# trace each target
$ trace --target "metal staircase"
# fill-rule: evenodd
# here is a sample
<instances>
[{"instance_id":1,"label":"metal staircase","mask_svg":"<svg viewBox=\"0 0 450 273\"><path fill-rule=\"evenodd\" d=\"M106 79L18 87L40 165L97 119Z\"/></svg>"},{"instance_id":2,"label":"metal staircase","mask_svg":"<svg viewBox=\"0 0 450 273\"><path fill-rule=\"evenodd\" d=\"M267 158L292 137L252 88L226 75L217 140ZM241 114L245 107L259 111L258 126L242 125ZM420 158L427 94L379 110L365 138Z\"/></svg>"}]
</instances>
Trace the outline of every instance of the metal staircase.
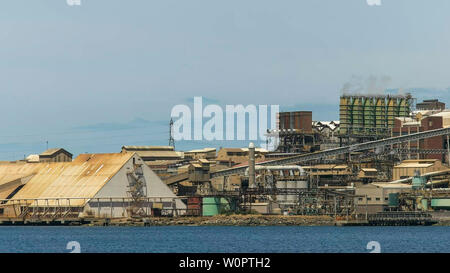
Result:
<instances>
[{"instance_id":1,"label":"metal staircase","mask_svg":"<svg viewBox=\"0 0 450 273\"><path fill-rule=\"evenodd\" d=\"M127 177L129 182L127 194L128 193L132 200L130 203L129 212L130 217L139 217L146 216L146 206L145 202L147 195L147 185L144 174L143 175L142 163L136 164L133 164L133 169L127 172Z\"/></svg>"}]
</instances>

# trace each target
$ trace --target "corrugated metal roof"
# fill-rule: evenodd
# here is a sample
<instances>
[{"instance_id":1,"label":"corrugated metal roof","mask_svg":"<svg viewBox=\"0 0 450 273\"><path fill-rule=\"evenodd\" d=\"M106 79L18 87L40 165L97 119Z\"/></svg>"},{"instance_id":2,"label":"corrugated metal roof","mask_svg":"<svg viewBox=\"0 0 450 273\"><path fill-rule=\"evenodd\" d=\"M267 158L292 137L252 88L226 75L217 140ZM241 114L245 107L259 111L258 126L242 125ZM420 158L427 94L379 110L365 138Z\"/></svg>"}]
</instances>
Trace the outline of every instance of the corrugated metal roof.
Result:
<instances>
[{"instance_id":1,"label":"corrugated metal roof","mask_svg":"<svg viewBox=\"0 0 450 273\"><path fill-rule=\"evenodd\" d=\"M49 149L40 154L40 156L49 156L53 155L58 152L61 151L69 154L71 155L73 155L64 149L62 148L52 148L50 149Z\"/></svg>"},{"instance_id":2,"label":"corrugated metal roof","mask_svg":"<svg viewBox=\"0 0 450 273\"><path fill-rule=\"evenodd\" d=\"M90 198L94 197L97 193L122 167L135 153L116 153L114 154L80 154L73 162L53 163L41 163L44 167L40 168L39 170L12 199L55 198L59 198L63 197L70 198ZM71 206L83 206L89 200L70 200ZM49 200L47 205L57 205L55 200ZM25 164L28 165L37 165L35 164Z\"/></svg>"},{"instance_id":3,"label":"corrugated metal roof","mask_svg":"<svg viewBox=\"0 0 450 273\"><path fill-rule=\"evenodd\" d=\"M50 163L6 163L4 164L0 164L0 186L15 180L21 179L37 173L43 168Z\"/></svg>"},{"instance_id":4,"label":"corrugated metal roof","mask_svg":"<svg viewBox=\"0 0 450 273\"><path fill-rule=\"evenodd\" d=\"M308 166L309 168L314 169L332 169L337 166L334 164L317 164L319 165ZM306 169L306 166L305 167Z\"/></svg>"},{"instance_id":5,"label":"corrugated metal roof","mask_svg":"<svg viewBox=\"0 0 450 273\"><path fill-rule=\"evenodd\" d=\"M439 116L447 118L450 118L450 110L444 110L444 111L431 115L434 116Z\"/></svg>"},{"instance_id":6,"label":"corrugated metal roof","mask_svg":"<svg viewBox=\"0 0 450 273\"><path fill-rule=\"evenodd\" d=\"M145 163L149 166L162 165L171 165L176 164L182 162L181 160L157 160L153 161L149 161Z\"/></svg>"},{"instance_id":7,"label":"corrugated metal roof","mask_svg":"<svg viewBox=\"0 0 450 273\"><path fill-rule=\"evenodd\" d=\"M126 145L128 146L123 146L122 149L135 151L139 150L146 151L154 151L158 150L169 151L174 151L174 147L172 146L140 146Z\"/></svg>"},{"instance_id":8,"label":"corrugated metal roof","mask_svg":"<svg viewBox=\"0 0 450 273\"><path fill-rule=\"evenodd\" d=\"M395 168L427 168L433 166L433 164L431 163L427 163L423 164L419 163L402 163L393 167Z\"/></svg>"},{"instance_id":9,"label":"corrugated metal roof","mask_svg":"<svg viewBox=\"0 0 450 273\"><path fill-rule=\"evenodd\" d=\"M222 148L221 150L225 151L226 152L243 152L245 151L241 148Z\"/></svg>"},{"instance_id":10,"label":"corrugated metal roof","mask_svg":"<svg viewBox=\"0 0 450 273\"><path fill-rule=\"evenodd\" d=\"M338 165L333 168L334 169L345 169L349 168L348 165Z\"/></svg>"},{"instance_id":11,"label":"corrugated metal roof","mask_svg":"<svg viewBox=\"0 0 450 273\"><path fill-rule=\"evenodd\" d=\"M202 148L204 149L199 149L191 150L184 153L200 153L215 152L216 150L216 148Z\"/></svg>"},{"instance_id":12,"label":"corrugated metal roof","mask_svg":"<svg viewBox=\"0 0 450 273\"><path fill-rule=\"evenodd\" d=\"M263 148L261 148L255 147L255 152L262 153L268 153L269 151ZM243 151L248 152L249 150L249 148L242 148Z\"/></svg>"},{"instance_id":13,"label":"corrugated metal roof","mask_svg":"<svg viewBox=\"0 0 450 273\"><path fill-rule=\"evenodd\" d=\"M177 152L173 151L136 151L136 154L143 158L153 157L158 158L181 158L181 157Z\"/></svg>"},{"instance_id":14,"label":"corrugated metal roof","mask_svg":"<svg viewBox=\"0 0 450 273\"><path fill-rule=\"evenodd\" d=\"M410 184L396 183L395 184L383 182L379 182L375 183L372 183L372 185L382 188L392 188L390 189L402 188L406 189L411 188L411 186Z\"/></svg>"},{"instance_id":15,"label":"corrugated metal roof","mask_svg":"<svg viewBox=\"0 0 450 273\"><path fill-rule=\"evenodd\" d=\"M378 170L374 168L362 168L361 170L365 172L377 172Z\"/></svg>"}]
</instances>

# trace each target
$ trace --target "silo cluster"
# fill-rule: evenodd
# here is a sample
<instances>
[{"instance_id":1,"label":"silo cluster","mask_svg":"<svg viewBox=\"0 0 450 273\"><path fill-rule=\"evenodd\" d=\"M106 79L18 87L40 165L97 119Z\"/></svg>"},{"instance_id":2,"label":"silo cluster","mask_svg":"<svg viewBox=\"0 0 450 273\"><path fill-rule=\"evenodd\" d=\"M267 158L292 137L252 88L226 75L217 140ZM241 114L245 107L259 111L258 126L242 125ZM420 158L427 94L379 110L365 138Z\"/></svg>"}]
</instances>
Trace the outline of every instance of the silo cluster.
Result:
<instances>
[{"instance_id":1,"label":"silo cluster","mask_svg":"<svg viewBox=\"0 0 450 273\"><path fill-rule=\"evenodd\" d=\"M372 96L354 95L342 95L340 98L340 135L345 136L387 136L391 134L391 130L394 126L394 121L396 117L410 117L411 107L413 103L413 99L410 94L393 96L391 95L376 95Z\"/></svg>"}]
</instances>

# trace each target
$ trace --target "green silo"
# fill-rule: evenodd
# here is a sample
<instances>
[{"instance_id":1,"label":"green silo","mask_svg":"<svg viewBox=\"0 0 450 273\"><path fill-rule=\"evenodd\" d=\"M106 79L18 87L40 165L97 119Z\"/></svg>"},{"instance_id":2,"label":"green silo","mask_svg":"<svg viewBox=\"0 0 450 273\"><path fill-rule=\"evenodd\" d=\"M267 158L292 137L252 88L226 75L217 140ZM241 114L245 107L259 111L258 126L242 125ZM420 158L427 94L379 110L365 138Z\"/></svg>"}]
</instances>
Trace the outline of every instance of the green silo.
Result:
<instances>
[{"instance_id":1,"label":"green silo","mask_svg":"<svg viewBox=\"0 0 450 273\"><path fill-rule=\"evenodd\" d=\"M352 112L353 128L353 133L356 134L361 134L363 130L364 126L364 110L363 106L362 97L357 97L353 98Z\"/></svg>"},{"instance_id":2,"label":"green silo","mask_svg":"<svg viewBox=\"0 0 450 273\"><path fill-rule=\"evenodd\" d=\"M374 98L372 97L368 97L364 99L364 113L363 118L365 133L369 134L373 134L375 130L375 120L376 122L375 115L375 111Z\"/></svg>"}]
</instances>

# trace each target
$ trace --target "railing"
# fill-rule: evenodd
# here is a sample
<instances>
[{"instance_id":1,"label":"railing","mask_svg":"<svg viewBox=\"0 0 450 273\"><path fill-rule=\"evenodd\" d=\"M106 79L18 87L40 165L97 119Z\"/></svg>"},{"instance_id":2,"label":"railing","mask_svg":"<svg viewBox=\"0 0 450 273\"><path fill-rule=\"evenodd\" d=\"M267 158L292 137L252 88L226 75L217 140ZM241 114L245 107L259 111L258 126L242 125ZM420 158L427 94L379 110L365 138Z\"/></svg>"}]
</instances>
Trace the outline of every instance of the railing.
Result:
<instances>
[{"instance_id":1,"label":"railing","mask_svg":"<svg viewBox=\"0 0 450 273\"><path fill-rule=\"evenodd\" d=\"M176 216L186 214L186 208L177 208L176 200L182 200L188 198L183 196L171 197L160 197L156 196L141 198L137 205L135 199L128 197L112 197L90 198L83 197L57 198L33 198L11 199L0 199L0 218L12 218L34 220L48 220L78 218L109 218L126 217L131 216L130 210L138 208L145 212L142 216Z\"/></svg>"}]
</instances>

